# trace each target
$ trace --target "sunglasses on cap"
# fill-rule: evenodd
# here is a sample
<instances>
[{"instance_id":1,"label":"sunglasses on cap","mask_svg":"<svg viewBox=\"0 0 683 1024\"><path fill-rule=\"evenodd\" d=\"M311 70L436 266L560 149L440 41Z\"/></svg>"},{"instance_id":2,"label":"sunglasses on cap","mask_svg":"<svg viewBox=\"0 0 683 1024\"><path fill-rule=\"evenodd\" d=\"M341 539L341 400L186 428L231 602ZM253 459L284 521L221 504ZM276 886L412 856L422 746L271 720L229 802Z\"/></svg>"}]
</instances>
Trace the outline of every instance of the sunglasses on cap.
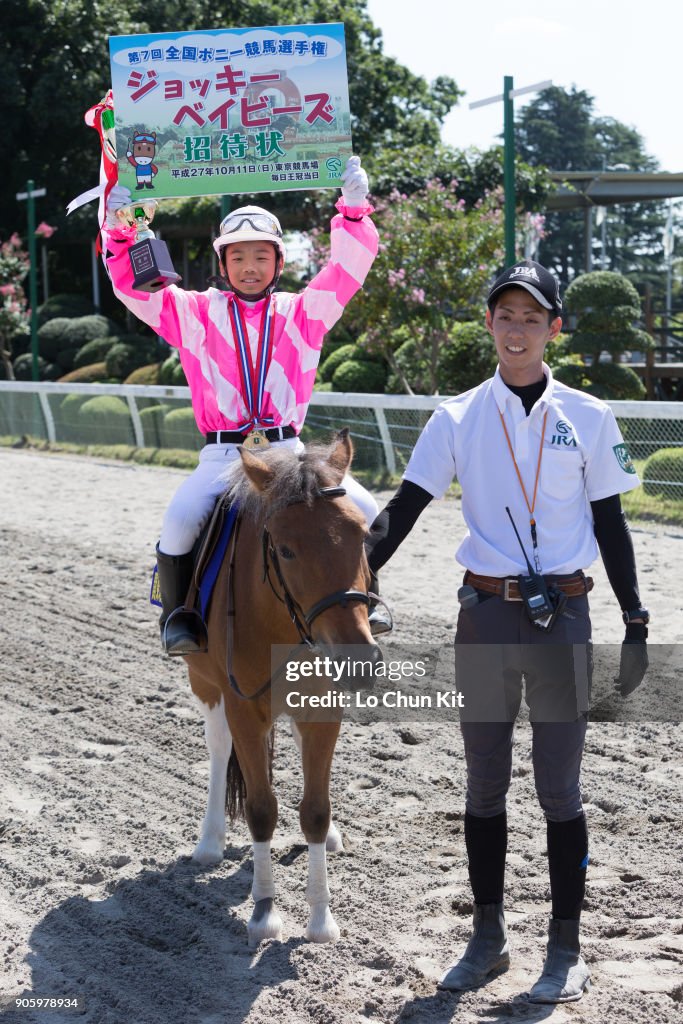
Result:
<instances>
[{"instance_id":1,"label":"sunglasses on cap","mask_svg":"<svg viewBox=\"0 0 683 1024\"><path fill-rule=\"evenodd\" d=\"M245 224L251 227L254 231L263 232L282 238L282 232L276 221L269 214L250 214L246 215L230 214L221 222L219 230L221 235L233 233L242 230Z\"/></svg>"}]
</instances>

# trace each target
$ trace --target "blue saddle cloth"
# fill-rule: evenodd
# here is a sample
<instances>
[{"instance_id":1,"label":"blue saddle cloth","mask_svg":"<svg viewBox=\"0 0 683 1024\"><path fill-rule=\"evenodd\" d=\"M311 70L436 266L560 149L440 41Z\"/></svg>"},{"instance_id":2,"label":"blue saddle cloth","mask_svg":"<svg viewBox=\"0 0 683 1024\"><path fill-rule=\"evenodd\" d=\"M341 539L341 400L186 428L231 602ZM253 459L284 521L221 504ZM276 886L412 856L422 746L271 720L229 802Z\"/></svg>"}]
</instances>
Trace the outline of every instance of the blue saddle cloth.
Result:
<instances>
[{"instance_id":1,"label":"blue saddle cloth","mask_svg":"<svg viewBox=\"0 0 683 1024\"><path fill-rule=\"evenodd\" d=\"M236 505L232 505L224 515L219 533L210 556L203 569L199 586L199 609L203 619L206 620L211 599L218 574L225 555L232 532L237 518L238 510Z\"/></svg>"}]
</instances>

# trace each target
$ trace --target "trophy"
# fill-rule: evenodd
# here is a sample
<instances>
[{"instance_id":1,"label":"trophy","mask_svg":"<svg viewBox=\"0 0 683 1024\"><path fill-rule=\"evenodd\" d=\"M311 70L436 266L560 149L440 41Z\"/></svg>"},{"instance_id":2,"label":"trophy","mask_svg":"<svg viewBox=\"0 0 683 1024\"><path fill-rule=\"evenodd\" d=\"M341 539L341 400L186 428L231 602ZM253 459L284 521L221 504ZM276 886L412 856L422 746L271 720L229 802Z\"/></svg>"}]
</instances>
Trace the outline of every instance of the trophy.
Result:
<instances>
[{"instance_id":1,"label":"trophy","mask_svg":"<svg viewBox=\"0 0 683 1024\"><path fill-rule=\"evenodd\" d=\"M142 291L153 292L180 281L180 275L175 272L168 249L165 242L156 238L149 226L155 214L158 203L155 199L147 199L116 210L116 216L124 225L137 227L137 239L129 251L129 255L134 276L134 288Z\"/></svg>"}]
</instances>

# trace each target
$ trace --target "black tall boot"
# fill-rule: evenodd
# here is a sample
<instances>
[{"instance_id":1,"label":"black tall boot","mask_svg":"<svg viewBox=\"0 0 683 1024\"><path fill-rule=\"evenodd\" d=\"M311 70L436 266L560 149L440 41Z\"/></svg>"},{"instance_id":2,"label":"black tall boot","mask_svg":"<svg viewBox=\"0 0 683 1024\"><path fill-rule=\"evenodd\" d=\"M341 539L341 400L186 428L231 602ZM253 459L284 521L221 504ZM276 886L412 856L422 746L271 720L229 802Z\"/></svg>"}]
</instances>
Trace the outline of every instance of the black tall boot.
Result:
<instances>
[{"instance_id":1,"label":"black tall boot","mask_svg":"<svg viewBox=\"0 0 683 1024\"><path fill-rule=\"evenodd\" d=\"M205 625L198 611L185 606L185 601L192 579L194 564L193 552L178 556L167 555L157 546L157 572L162 604L162 614L160 618L160 625L162 646L167 654L174 656L205 652L208 648L208 637Z\"/></svg>"},{"instance_id":2,"label":"black tall boot","mask_svg":"<svg viewBox=\"0 0 683 1024\"><path fill-rule=\"evenodd\" d=\"M368 610L368 619L372 636L376 636L391 632L393 629L393 619L388 609L384 603L375 599L379 597L379 587L377 575L371 572L371 581L370 590L375 596L371 601Z\"/></svg>"}]
</instances>

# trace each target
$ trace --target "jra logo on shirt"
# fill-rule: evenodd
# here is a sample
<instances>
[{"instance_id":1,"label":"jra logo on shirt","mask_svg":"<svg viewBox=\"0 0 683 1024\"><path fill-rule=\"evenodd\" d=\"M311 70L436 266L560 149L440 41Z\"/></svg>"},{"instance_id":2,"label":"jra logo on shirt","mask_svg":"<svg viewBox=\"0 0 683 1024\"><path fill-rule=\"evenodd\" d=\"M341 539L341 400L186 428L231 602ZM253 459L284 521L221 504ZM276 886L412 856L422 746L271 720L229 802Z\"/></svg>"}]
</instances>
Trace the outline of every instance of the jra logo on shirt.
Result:
<instances>
[{"instance_id":1,"label":"jra logo on shirt","mask_svg":"<svg viewBox=\"0 0 683 1024\"><path fill-rule=\"evenodd\" d=\"M613 447L614 454L621 469L625 472L631 474L635 474L636 470L629 452L625 443L621 443L614 446Z\"/></svg>"},{"instance_id":2,"label":"jra logo on shirt","mask_svg":"<svg viewBox=\"0 0 683 1024\"><path fill-rule=\"evenodd\" d=\"M570 425L561 419L556 423L555 430L557 432L552 435L550 443L555 446L577 447L577 443L572 433L572 429Z\"/></svg>"}]
</instances>

